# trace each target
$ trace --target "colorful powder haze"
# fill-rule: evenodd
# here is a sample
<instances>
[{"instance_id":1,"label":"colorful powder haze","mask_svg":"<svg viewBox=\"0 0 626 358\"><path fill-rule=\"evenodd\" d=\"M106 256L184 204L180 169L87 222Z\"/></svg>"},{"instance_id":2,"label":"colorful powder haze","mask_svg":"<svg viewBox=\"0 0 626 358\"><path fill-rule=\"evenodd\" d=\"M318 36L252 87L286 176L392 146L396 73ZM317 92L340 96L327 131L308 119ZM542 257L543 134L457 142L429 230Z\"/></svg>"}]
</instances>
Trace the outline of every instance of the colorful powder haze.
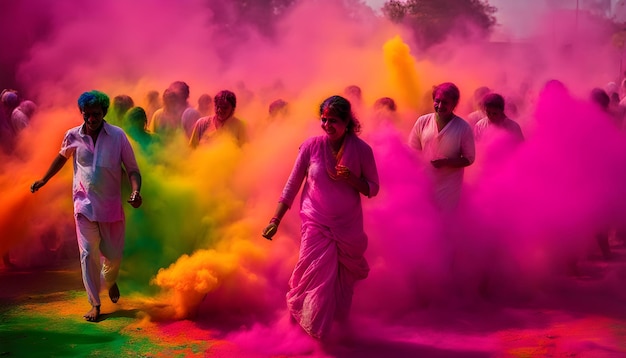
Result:
<instances>
[{"instance_id":1,"label":"colorful powder haze","mask_svg":"<svg viewBox=\"0 0 626 358\"><path fill-rule=\"evenodd\" d=\"M512 43L474 43L451 41L421 52L406 31L385 21L365 5L348 13L335 1L302 1L278 24L272 39L245 25L220 28L216 19L230 14L210 12L207 1L157 2L145 0L74 3L27 0L8 6L1 26L24 30L31 45L20 60L15 75L21 91L40 106L38 115L20 138L15 155L0 159L0 254L9 255L13 266L36 271L74 257L78 268L71 202L71 168L69 164L35 196L28 191L31 183L42 176L59 149L65 130L82 123L75 101L84 90L99 89L112 96L128 94L141 106L149 90L163 91L174 80L188 82L193 106L201 94L230 89L238 95L237 116L247 122L252 140L241 149L225 139L192 151L180 136L166 146L135 147L143 178L143 206L138 211L126 206L127 232L125 256L119 281L125 306L143 312L135 326L164 337L188 333L187 339L224 339L260 356L322 355L315 342L289 323L285 303L287 283L298 254L300 221L296 205L287 214L273 242L259 235L271 216L303 139L321 134L316 113L320 101L354 83L363 89L363 103L354 107L364 127L362 136L374 149L382 183L379 196L363 200L371 275L356 287L352 317L359 336L408 342L476 355L494 350L493 339L445 340L430 331L447 327L451 331L467 329L465 318L484 330L524 320L512 313L490 319L488 315L522 305L549 309L570 308L600 316L625 318L626 272L622 266L608 276L584 283L571 277L571 260L578 260L579 276L592 275L592 262L600 257L594 236L626 221L626 137L588 99L591 89L618 80L620 57L605 29L582 16L573 32L571 13L536 12L528 41ZM444 217L428 203L429 184L422 159L405 145L408 131L418 116L433 110L429 98L432 85L451 80L462 89L458 115L471 113L471 93L482 84L520 102L516 120L523 128L527 142L513 149L505 140L480 143L476 163L466 170L464 199L457 215ZM384 118L371 111L375 99L385 96L395 98L399 111L394 118ZM267 106L278 97L290 102L289 116L271 122L267 118ZM72 299L73 304L89 307L85 296ZM544 86L554 78L566 86Z\"/></svg>"}]
</instances>

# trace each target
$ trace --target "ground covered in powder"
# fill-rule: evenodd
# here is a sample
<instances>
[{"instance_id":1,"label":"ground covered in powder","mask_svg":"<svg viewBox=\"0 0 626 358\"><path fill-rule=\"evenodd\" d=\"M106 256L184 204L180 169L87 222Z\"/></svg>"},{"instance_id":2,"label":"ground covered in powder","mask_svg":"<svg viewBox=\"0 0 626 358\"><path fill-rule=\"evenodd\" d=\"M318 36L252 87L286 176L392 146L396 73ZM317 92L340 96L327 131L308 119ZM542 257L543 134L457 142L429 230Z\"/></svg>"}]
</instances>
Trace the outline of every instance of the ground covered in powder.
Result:
<instances>
[{"instance_id":1,"label":"ground covered in powder","mask_svg":"<svg viewBox=\"0 0 626 358\"><path fill-rule=\"evenodd\" d=\"M321 346L313 343L298 350L290 348L281 353L279 346L269 349L260 344L256 350L254 344L239 344L243 339L231 340L229 332L201 319L171 321L155 320L149 313L157 311L143 300L123 295L118 305L103 299L102 318L98 323L83 322L82 315L88 309L77 262L69 261L58 267L34 270L3 269L0 278L0 356L17 357L269 357L474 357L626 357L626 304L609 295L592 294L588 297L573 297L560 305L548 304L507 305L483 302L455 308L428 308L413 314L412 324L386 327L375 335L367 334L367 328L375 318L359 318L353 338ZM626 247L615 247L615 257L609 262L594 258L584 265L583 273L569 278L571 285L593 285L595 281L603 280L626 267ZM292 336L268 332L268 340L286 343Z\"/></svg>"}]
</instances>

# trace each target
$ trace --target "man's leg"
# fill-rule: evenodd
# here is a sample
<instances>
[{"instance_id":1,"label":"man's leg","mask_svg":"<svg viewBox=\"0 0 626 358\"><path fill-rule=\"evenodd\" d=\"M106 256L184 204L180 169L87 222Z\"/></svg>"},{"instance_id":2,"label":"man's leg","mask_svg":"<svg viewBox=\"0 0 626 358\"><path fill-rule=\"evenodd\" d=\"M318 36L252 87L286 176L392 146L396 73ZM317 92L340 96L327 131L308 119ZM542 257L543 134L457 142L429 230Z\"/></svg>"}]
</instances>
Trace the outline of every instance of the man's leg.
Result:
<instances>
[{"instance_id":1,"label":"man's leg","mask_svg":"<svg viewBox=\"0 0 626 358\"><path fill-rule=\"evenodd\" d=\"M90 221L82 214L78 214L75 219L76 223L76 232L80 255L82 275L83 281L92 309L83 316L87 321L95 321L99 318L100 300L99 296L100 286L100 273L101 269L100 252L99 248L101 239L98 223Z\"/></svg>"},{"instance_id":2,"label":"man's leg","mask_svg":"<svg viewBox=\"0 0 626 358\"><path fill-rule=\"evenodd\" d=\"M116 303L120 297L120 293L116 281L118 276L123 253L125 232L125 220L108 223L100 223L100 230L102 237L100 245L101 252L104 257L104 262L102 268L102 273L109 292L109 296L112 302Z\"/></svg>"}]
</instances>

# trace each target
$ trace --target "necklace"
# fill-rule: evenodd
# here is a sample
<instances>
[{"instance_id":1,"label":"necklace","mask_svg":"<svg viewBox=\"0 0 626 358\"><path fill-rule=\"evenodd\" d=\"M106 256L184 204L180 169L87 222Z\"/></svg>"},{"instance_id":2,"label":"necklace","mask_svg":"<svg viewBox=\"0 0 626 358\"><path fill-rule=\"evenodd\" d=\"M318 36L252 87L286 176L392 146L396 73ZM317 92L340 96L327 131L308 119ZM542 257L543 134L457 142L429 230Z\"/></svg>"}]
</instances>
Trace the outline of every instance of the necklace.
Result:
<instances>
[{"instance_id":1,"label":"necklace","mask_svg":"<svg viewBox=\"0 0 626 358\"><path fill-rule=\"evenodd\" d=\"M330 141L328 141L328 146L330 149L330 153L326 157L326 170L330 178L334 180L338 180L336 169L336 165L341 161L344 151L346 139L345 141L345 137L342 142L341 146L338 151L334 149Z\"/></svg>"}]
</instances>

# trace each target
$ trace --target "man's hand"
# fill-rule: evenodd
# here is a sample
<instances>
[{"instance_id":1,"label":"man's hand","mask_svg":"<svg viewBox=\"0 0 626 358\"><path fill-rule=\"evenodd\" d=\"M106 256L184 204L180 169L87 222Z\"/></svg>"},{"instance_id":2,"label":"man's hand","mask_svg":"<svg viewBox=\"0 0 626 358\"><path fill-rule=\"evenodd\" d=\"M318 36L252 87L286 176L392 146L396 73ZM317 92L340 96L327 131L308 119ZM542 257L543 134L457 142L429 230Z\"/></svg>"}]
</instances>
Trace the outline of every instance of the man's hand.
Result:
<instances>
[{"instance_id":1,"label":"man's hand","mask_svg":"<svg viewBox=\"0 0 626 358\"><path fill-rule=\"evenodd\" d=\"M128 202L133 208L137 208L141 206L142 202L142 198L139 192L137 191L133 191L131 194L129 199Z\"/></svg>"},{"instance_id":2,"label":"man's hand","mask_svg":"<svg viewBox=\"0 0 626 358\"><path fill-rule=\"evenodd\" d=\"M42 180L38 180L33 183L30 188L31 193L35 193L37 191L46 184L46 182Z\"/></svg>"}]
</instances>

